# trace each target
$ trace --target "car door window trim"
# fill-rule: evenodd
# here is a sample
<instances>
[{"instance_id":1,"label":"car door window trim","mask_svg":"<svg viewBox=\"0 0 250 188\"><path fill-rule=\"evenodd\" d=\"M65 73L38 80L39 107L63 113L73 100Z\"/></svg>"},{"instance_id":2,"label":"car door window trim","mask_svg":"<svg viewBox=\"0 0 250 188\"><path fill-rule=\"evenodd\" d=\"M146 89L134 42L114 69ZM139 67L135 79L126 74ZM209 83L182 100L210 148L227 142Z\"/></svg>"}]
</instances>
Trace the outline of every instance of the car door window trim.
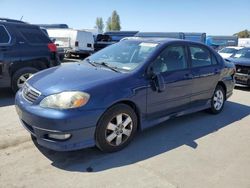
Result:
<instances>
[{"instance_id":1,"label":"car door window trim","mask_svg":"<svg viewBox=\"0 0 250 188\"><path fill-rule=\"evenodd\" d=\"M212 67L216 65L220 65L219 64L218 58L211 52L211 50L204 46L200 46L196 44L188 44L187 46L188 50L187 48L188 52L188 58L190 62L190 68L193 69L197 69L201 68ZM207 51L208 51L210 56L211 62L211 64L209 65L194 67L192 63L192 59L191 52L190 48L193 47L200 48ZM213 59L215 60L216 64L213 64Z\"/></svg>"},{"instance_id":2,"label":"car door window trim","mask_svg":"<svg viewBox=\"0 0 250 188\"><path fill-rule=\"evenodd\" d=\"M3 28L6 32L9 38L9 41L6 43L2 43L0 42L1 45L7 45L11 43L11 36L9 32L4 25L0 25L0 27L4 27Z\"/></svg>"}]
</instances>

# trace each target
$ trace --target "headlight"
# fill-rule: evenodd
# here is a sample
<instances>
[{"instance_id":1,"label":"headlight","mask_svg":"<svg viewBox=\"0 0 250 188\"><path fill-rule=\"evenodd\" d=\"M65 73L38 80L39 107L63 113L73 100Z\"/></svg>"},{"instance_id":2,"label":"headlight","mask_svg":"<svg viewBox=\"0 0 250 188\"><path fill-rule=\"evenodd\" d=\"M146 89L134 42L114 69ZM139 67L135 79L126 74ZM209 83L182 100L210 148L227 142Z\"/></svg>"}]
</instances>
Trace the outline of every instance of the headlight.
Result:
<instances>
[{"instance_id":1,"label":"headlight","mask_svg":"<svg viewBox=\"0 0 250 188\"><path fill-rule=\"evenodd\" d=\"M45 108L64 109L68 109L77 108L85 105L88 101L90 97L90 95L86 93L82 92L74 91L66 91L68 92L64 92L52 95L49 96L44 98L40 103L40 106Z\"/></svg>"}]
</instances>

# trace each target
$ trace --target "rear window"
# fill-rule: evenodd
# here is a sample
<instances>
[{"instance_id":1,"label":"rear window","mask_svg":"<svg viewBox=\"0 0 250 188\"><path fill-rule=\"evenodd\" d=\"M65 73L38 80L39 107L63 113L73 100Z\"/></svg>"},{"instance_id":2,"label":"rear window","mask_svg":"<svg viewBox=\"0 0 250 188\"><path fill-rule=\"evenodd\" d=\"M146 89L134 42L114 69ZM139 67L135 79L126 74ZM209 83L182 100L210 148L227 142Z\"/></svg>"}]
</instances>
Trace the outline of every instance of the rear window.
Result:
<instances>
[{"instance_id":1,"label":"rear window","mask_svg":"<svg viewBox=\"0 0 250 188\"><path fill-rule=\"evenodd\" d=\"M3 44L9 43L10 39L10 37L7 32L5 28L6 27L0 26L0 43Z\"/></svg>"},{"instance_id":2,"label":"rear window","mask_svg":"<svg viewBox=\"0 0 250 188\"><path fill-rule=\"evenodd\" d=\"M42 30L38 28L22 27L21 27L19 31L21 32L21 33L29 43L34 44L45 44L50 43L50 41L48 37L44 34Z\"/></svg>"},{"instance_id":3,"label":"rear window","mask_svg":"<svg viewBox=\"0 0 250 188\"><path fill-rule=\"evenodd\" d=\"M207 49L196 46L191 46L193 47L190 47L191 56L192 60L192 67L199 67L208 66L214 64L216 64L216 61L212 61L212 59L210 53Z\"/></svg>"}]
</instances>

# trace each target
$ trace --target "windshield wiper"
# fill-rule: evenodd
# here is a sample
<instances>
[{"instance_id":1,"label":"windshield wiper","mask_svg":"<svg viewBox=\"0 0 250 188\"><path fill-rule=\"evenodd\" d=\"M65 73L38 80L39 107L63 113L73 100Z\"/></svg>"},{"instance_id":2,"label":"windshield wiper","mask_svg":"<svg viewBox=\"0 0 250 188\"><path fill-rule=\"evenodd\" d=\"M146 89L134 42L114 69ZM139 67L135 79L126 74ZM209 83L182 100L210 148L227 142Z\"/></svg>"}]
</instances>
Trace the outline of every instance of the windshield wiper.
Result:
<instances>
[{"instance_id":1,"label":"windshield wiper","mask_svg":"<svg viewBox=\"0 0 250 188\"><path fill-rule=\"evenodd\" d=\"M99 63L95 62L93 63L100 65L101 65L105 67L110 69L111 70L115 71L116 72L122 72L120 71L119 71L117 67L110 66L110 65L104 62Z\"/></svg>"},{"instance_id":2,"label":"windshield wiper","mask_svg":"<svg viewBox=\"0 0 250 188\"><path fill-rule=\"evenodd\" d=\"M89 61L91 60L87 58L87 59L84 60L86 61L91 65L95 67L97 67L96 63L91 61Z\"/></svg>"},{"instance_id":3,"label":"windshield wiper","mask_svg":"<svg viewBox=\"0 0 250 188\"><path fill-rule=\"evenodd\" d=\"M93 61L92 61L88 58L84 60L86 61L90 64L95 67L97 67L97 65L100 65L110 69L116 72L120 72L117 67L110 66L110 65L104 62L99 62L101 63Z\"/></svg>"}]
</instances>

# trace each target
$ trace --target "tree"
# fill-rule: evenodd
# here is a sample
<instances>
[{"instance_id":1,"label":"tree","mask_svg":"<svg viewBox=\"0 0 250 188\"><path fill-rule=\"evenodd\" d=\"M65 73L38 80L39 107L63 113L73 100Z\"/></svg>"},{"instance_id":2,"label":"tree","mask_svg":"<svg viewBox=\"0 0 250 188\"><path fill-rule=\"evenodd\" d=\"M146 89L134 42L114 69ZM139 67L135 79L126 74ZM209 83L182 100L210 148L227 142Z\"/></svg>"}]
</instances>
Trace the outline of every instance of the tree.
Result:
<instances>
[{"instance_id":1,"label":"tree","mask_svg":"<svg viewBox=\"0 0 250 188\"><path fill-rule=\"evenodd\" d=\"M108 18L106 25L106 30L108 31L112 31L110 30L115 31L120 31L121 29L120 22L120 18L117 12L118 11L113 11L112 14L112 16Z\"/></svg>"},{"instance_id":2,"label":"tree","mask_svg":"<svg viewBox=\"0 0 250 188\"><path fill-rule=\"evenodd\" d=\"M240 38L250 38L250 31L246 30L242 30L244 31L239 31L241 32L234 34Z\"/></svg>"},{"instance_id":3,"label":"tree","mask_svg":"<svg viewBox=\"0 0 250 188\"><path fill-rule=\"evenodd\" d=\"M106 29L107 31L111 31L112 29L111 21L111 17L109 17L106 23Z\"/></svg>"},{"instance_id":4,"label":"tree","mask_svg":"<svg viewBox=\"0 0 250 188\"><path fill-rule=\"evenodd\" d=\"M95 28L97 28L99 32L103 32L104 26L104 25L102 17L97 17L96 20L96 24Z\"/></svg>"},{"instance_id":5,"label":"tree","mask_svg":"<svg viewBox=\"0 0 250 188\"><path fill-rule=\"evenodd\" d=\"M111 19L111 22L112 30L119 31L121 30L120 22L120 18L117 12L118 11L113 11Z\"/></svg>"}]
</instances>

